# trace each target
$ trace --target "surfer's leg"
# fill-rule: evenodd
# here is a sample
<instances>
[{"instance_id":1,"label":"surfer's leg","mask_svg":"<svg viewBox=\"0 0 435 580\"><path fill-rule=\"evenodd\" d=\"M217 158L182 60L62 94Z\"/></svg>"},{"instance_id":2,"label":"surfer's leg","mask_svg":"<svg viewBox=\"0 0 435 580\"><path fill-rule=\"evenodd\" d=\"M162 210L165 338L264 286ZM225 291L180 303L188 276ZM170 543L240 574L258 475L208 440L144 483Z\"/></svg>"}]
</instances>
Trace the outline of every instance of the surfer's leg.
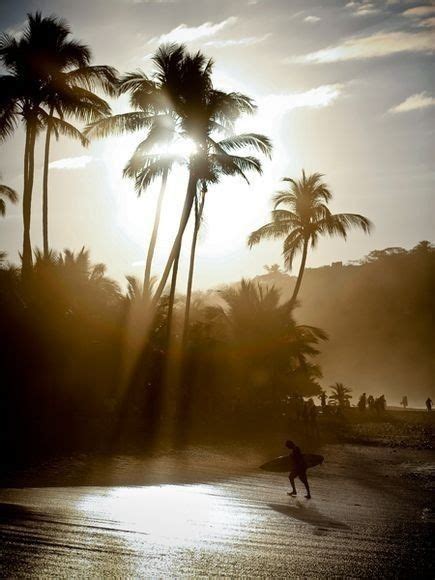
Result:
<instances>
[{"instance_id":1,"label":"surfer's leg","mask_svg":"<svg viewBox=\"0 0 435 580\"><path fill-rule=\"evenodd\" d=\"M306 471L303 471L298 474L300 479L304 485L306 489L307 493L306 498L309 499L311 498L310 490L306 473Z\"/></svg>"},{"instance_id":2,"label":"surfer's leg","mask_svg":"<svg viewBox=\"0 0 435 580\"><path fill-rule=\"evenodd\" d=\"M292 472L290 472L289 476L289 480L292 487L292 492L289 492L289 495L296 495L297 493L295 485L295 481L296 474Z\"/></svg>"}]
</instances>

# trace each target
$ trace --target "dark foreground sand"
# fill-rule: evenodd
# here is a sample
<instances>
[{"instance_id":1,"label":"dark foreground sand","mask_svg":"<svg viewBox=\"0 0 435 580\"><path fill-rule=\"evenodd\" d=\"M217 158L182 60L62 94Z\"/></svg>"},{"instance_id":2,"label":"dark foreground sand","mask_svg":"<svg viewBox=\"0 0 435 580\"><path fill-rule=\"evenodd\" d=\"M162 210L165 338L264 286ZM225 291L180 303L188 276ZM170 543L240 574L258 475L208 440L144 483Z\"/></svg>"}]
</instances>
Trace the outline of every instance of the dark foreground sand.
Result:
<instances>
[{"instance_id":1,"label":"dark foreground sand","mask_svg":"<svg viewBox=\"0 0 435 580\"><path fill-rule=\"evenodd\" d=\"M427 451L332 445L323 449L326 459L324 465L311 471L312 501L304 500L302 490L298 499L288 498L286 475L264 473L255 467L266 457L242 450L220 453L204 449L166 454L152 460L135 457L88 459L50 463L37 470L3 478L4 486L0 491L0 576L113 577L166 577L222 575L236 577L408 577L434 577L430 542L433 531L433 507L430 494L433 452Z\"/></svg>"}]
</instances>

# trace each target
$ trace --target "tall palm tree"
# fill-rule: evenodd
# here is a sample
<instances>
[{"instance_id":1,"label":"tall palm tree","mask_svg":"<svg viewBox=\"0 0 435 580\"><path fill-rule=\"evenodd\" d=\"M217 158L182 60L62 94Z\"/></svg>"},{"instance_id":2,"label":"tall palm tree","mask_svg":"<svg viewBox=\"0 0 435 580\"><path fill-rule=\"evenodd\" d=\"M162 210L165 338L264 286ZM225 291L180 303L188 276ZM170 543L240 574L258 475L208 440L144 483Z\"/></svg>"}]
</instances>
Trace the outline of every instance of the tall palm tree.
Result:
<instances>
[{"instance_id":1,"label":"tall palm tree","mask_svg":"<svg viewBox=\"0 0 435 580\"><path fill-rule=\"evenodd\" d=\"M84 133L98 137L105 137L109 135L121 135L129 132L146 131L145 137L139 144L124 170L124 176L134 178L136 191L139 197L156 178L161 178L161 183L150 241L147 252L143 288L148 288L150 284L152 265L157 240L163 202L170 170L175 162L180 161L178 157L167 153L167 148L177 136L177 116L173 106L171 96L179 80L174 74L177 70L177 64L184 50L183 46L169 45L160 48L152 58L156 69L150 77L141 71L127 74L119 81L119 94L129 94L130 104L134 111L111 116L88 125Z\"/></svg>"},{"instance_id":2,"label":"tall palm tree","mask_svg":"<svg viewBox=\"0 0 435 580\"><path fill-rule=\"evenodd\" d=\"M212 134L213 128L208 135L208 147L204 161L208 168L207 179L201 180L200 192L197 190L194 200L194 227L191 248L185 313L183 329L183 342L185 343L187 339L189 324L190 307L196 252L197 240L203 214L206 196L208 189L207 183L217 183L223 175L237 175L242 177L249 183L245 173L248 169L261 174L262 170L260 161L256 158L251 156L240 157L231 154L232 151L246 148L250 148L270 158L272 147L271 142L266 136L254 133L235 135L231 135L219 141ZM239 114L237 108L229 113L235 120ZM222 94L215 90L219 100ZM249 98L237 94L237 98ZM210 118L212 128L215 120ZM253 112L253 108L246 112ZM211 111L215 114L212 106Z\"/></svg>"},{"instance_id":3,"label":"tall palm tree","mask_svg":"<svg viewBox=\"0 0 435 580\"><path fill-rule=\"evenodd\" d=\"M91 55L88 46L67 38L71 33L65 21L53 16L43 17L38 12L34 15L29 15L23 34L18 40L6 34L0 36L0 61L8 73L0 76L0 139L5 139L13 133L21 118L25 126L26 134L24 157L23 196L23 273L29 272L32 262L32 253L30 235L31 210L34 172L34 153L37 134L43 127L47 127L47 132L44 181L44 206L46 210L49 143L52 130L56 134L63 133L83 139L77 130L63 119L64 111L89 120L89 110L95 111L95 107L99 108L99 114L108 114L109 110L108 105L87 89L98 83L103 85L112 75L113 69L106 67L89 67ZM63 93L62 108L60 107L59 94ZM52 117L54 112L58 113L59 118ZM68 87L68 91L62 90L62 85ZM44 105L48 106L49 114L44 109Z\"/></svg>"},{"instance_id":4,"label":"tall palm tree","mask_svg":"<svg viewBox=\"0 0 435 580\"><path fill-rule=\"evenodd\" d=\"M12 203L16 203L18 200L18 196L16 192L11 188L5 185L0 184L0 216L4 216L6 212L6 205L5 200L1 198L3 197L5 198Z\"/></svg>"},{"instance_id":5,"label":"tall palm tree","mask_svg":"<svg viewBox=\"0 0 435 580\"><path fill-rule=\"evenodd\" d=\"M23 200L23 274L29 273L32 262L32 253L30 235L31 209L34 172L34 155L37 133L41 129L46 114L42 108L46 95L46 89L50 82L51 59L58 58L62 51L62 47L58 51L53 39L58 38L58 31L66 26L64 22L55 17L43 18L39 12L29 16L23 33L19 41L4 33L0 38L0 61L7 73L0 77L0 138L4 139L13 133L20 119L24 122L26 133L24 157ZM67 46L71 66L80 66L85 63L84 56L86 52L81 44L74 42Z\"/></svg>"},{"instance_id":6,"label":"tall palm tree","mask_svg":"<svg viewBox=\"0 0 435 580\"><path fill-rule=\"evenodd\" d=\"M207 193L207 186L205 182L202 182L200 190L195 197L194 204L194 226L191 245L190 254L189 268L185 310L183 326L182 343L186 344L189 326L190 311L192 290L197 241L202 219L206 193Z\"/></svg>"},{"instance_id":7,"label":"tall palm tree","mask_svg":"<svg viewBox=\"0 0 435 580\"><path fill-rule=\"evenodd\" d=\"M190 156L188 164L189 170L189 177L185 199L177 233L168 259L154 298L155 303L159 300L167 281L172 265L180 253L183 236L193 208L199 182L217 183L222 175L238 175L247 180L245 172L253 170L261 173L261 163L256 157L235 155L233 152L247 146L263 152L270 152L271 146L267 138L252 134L229 136L218 141L215 134L221 132L227 134L233 130L236 119L243 113L253 113L255 106L250 98L239 93L227 93L213 89L211 77L213 62L199 52L193 55L183 52L183 56L177 64L180 82L176 87L177 93L171 95L182 132L185 136L195 143L196 149Z\"/></svg>"},{"instance_id":8,"label":"tall palm tree","mask_svg":"<svg viewBox=\"0 0 435 580\"><path fill-rule=\"evenodd\" d=\"M363 215L346 213L332 214L328 207L332 195L328 187L322 180L323 174L315 173L307 176L303 170L301 179L282 178L288 185L288 189L279 192L273 197L274 205L271 222L252 232L248 239L248 244L250 248L265 239L279 239L284 238L283 254L286 267L291 270L296 253L302 252L302 256L298 276L291 300L292 305L296 301L302 281L308 252L309 244L313 249L317 245L319 237L325 235L337 235L346 239L349 229L353 227L357 227L370 234L372 223ZM289 209L280 209L281 205L285 206Z\"/></svg>"},{"instance_id":9,"label":"tall palm tree","mask_svg":"<svg viewBox=\"0 0 435 580\"><path fill-rule=\"evenodd\" d=\"M110 115L110 108L107 102L95 94L94 90L99 88L114 97L117 78L115 69L107 66L90 66L90 52L87 47L83 47L83 60L88 64L69 70L71 65L69 58L68 51L65 46L72 43L67 38L69 30L65 28L59 28L58 33L59 37L56 44L63 48L59 53L63 56L55 62L51 73L50 86L46 88L47 94L45 103L48 108L48 113L45 121L46 131L44 152L42 209L43 225L43 247L45 256L49 254L48 227L48 185L50 150L50 145L52 134L58 139L60 134L80 140L83 146L87 145L88 141L85 135L68 122L64 117L73 117L88 123Z\"/></svg>"}]
</instances>

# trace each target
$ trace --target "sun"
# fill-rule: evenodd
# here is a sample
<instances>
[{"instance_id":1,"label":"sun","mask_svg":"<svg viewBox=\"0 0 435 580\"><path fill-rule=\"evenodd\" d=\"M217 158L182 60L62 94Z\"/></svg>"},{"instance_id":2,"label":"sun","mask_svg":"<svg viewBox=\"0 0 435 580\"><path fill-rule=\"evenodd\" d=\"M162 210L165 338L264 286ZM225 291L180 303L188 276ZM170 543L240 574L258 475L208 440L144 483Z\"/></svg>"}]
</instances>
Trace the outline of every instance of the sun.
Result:
<instances>
[{"instance_id":1,"label":"sun","mask_svg":"<svg viewBox=\"0 0 435 580\"><path fill-rule=\"evenodd\" d=\"M176 155L185 158L186 162L190 156L196 153L197 149L197 145L192 139L184 138L177 138L167 147L162 149L161 152L172 155Z\"/></svg>"},{"instance_id":2,"label":"sun","mask_svg":"<svg viewBox=\"0 0 435 580\"><path fill-rule=\"evenodd\" d=\"M104 167L106 183L115 206L115 219L119 228L137 247L137 254L138 258L134 263L134 267L140 270L146 251L153 226L156 204L160 189L161 183L158 178L144 191L138 195L135 189L133 180L123 177L123 169L141 141L141 134L130 134L121 136L111 137L100 143L101 148L98 155ZM175 155L180 158L180 163L176 164L170 174L167 185L159 232L158 246L156 252L156 268L164 264L176 231L187 184L188 173L186 167L189 156L196 152L195 142L189 139L177 138L165 149L156 149L152 152ZM186 164L182 163L184 159Z\"/></svg>"}]
</instances>

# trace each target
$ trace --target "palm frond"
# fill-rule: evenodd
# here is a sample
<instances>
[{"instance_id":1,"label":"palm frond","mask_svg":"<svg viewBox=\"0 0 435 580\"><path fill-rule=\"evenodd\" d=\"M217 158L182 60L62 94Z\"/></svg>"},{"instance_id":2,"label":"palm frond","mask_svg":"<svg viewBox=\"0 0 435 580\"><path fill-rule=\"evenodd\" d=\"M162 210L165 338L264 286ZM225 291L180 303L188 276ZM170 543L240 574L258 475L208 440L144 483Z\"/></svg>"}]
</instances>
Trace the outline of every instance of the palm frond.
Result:
<instances>
[{"instance_id":1,"label":"palm frond","mask_svg":"<svg viewBox=\"0 0 435 580\"><path fill-rule=\"evenodd\" d=\"M263 135L254 133L248 133L232 136L219 141L219 145L226 153L234 151L246 148L244 147L249 147L257 151L270 158L272 151L272 144L269 138Z\"/></svg>"},{"instance_id":2,"label":"palm frond","mask_svg":"<svg viewBox=\"0 0 435 580\"><path fill-rule=\"evenodd\" d=\"M289 227L298 228L302 226L300 218L297 213L287 210L275 209L271 211L271 215L274 222L285 222Z\"/></svg>"},{"instance_id":3,"label":"palm frond","mask_svg":"<svg viewBox=\"0 0 435 580\"><path fill-rule=\"evenodd\" d=\"M215 164L223 175L241 175L249 184L249 182L244 172L250 171L254 171L260 174L262 173L262 169L261 162L256 158L252 156L244 156L246 157L232 155L222 152L224 153L216 153L209 156L211 163Z\"/></svg>"},{"instance_id":4,"label":"palm frond","mask_svg":"<svg viewBox=\"0 0 435 580\"><path fill-rule=\"evenodd\" d=\"M5 197L12 203L17 203L18 199L18 194L11 188L5 185L0 184L0 195Z\"/></svg>"},{"instance_id":5,"label":"palm frond","mask_svg":"<svg viewBox=\"0 0 435 580\"><path fill-rule=\"evenodd\" d=\"M341 213L339 214L332 214L325 219L322 223L329 235L339 235L345 239L347 238L348 230L352 228L360 228L366 234L370 233L373 226L370 220L363 216L358 214Z\"/></svg>"},{"instance_id":6,"label":"palm frond","mask_svg":"<svg viewBox=\"0 0 435 580\"><path fill-rule=\"evenodd\" d=\"M181 156L173 155L144 155L139 159L130 159L125 168L123 173L124 177L129 177L135 179L135 188L139 196L155 179L162 176L166 171L170 171L174 164L181 164L185 163L185 159Z\"/></svg>"},{"instance_id":7,"label":"palm frond","mask_svg":"<svg viewBox=\"0 0 435 580\"><path fill-rule=\"evenodd\" d=\"M17 85L14 78L10 75L4 75L0 77L0 141L4 140L13 135L18 125L18 112L17 99L19 87Z\"/></svg>"},{"instance_id":8,"label":"palm frond","mask_svg":"<svg viewBox=\"0 0 435 580\"><path fill-rule=\"evenodd\" d=\"M101 89L110 96L115 97L118 93L118 72L114 67L103 65L94 65L90 66L80 67L68 72L66 75L67 80L72 86L77 85L81 86L89 91L93 91Z\"/></svg>"},{"instance_id":9,"label":"palm frond","mask_svg":"<svg viewBox=\"0 0 435 580\"><path fill-rule=\"evenodd\" d=\"M284 264L288 270L291 270L292 268L295 257L303 248L304 242L304 237L300 230L292 230L289 234L285 240L284 239L283 250Z\"/></svg>"},{"instance_id":10,"label":"palm frond","mask_svg":"<svg viewBox=\"0 0 435 580\"><path fill-rule=\"evenodd\" d=\"M258 243L263 240L276 240L281 238L289 233L289 224L284 221L275 221L275 220L267 224L252 232L248 238L248 246L251 248Z\"/></svg>"},{"instance_id":11,"label":"palm frond","mask_svg":"<svg viewBox=\"0 0 435 580\"><path fill-rule=\"evenodd\" d=\"M80 141L83 146L88 146L89 142L86 136L79 130L71 124L64 120L56 117L51 117L50 122L54 130L57 134L61 134L70 138L75 139Z\"/></svg>"},{"instance_id":12,"label":"palm frond","mask_svg":"<svg viewBox=\"0 0 435 580\"><path fill-rule=\"evenodd\" d=\"M141 112L128 112L103 118L93 123L88 124L84 131L84 134L99 138L103 138L114 135L122 135L126 133L135 132L141 130L146 130L150 128L154 122L155 116L153 115L148 115Z\"/></svg>"},{"instance_id":13,"label":"palm frond","mask_svg":"<svg viewBox=\"0 0 435 580\"><path fill-rule=\"evenodd\" d=\"M288 191L284 190L285 191L279 191L273 195L272 199L273 207L276 208L280 205L284 204L294 209L296 205L297 198L296 194L292 191Z\"/></svg>"}]
</instances>

